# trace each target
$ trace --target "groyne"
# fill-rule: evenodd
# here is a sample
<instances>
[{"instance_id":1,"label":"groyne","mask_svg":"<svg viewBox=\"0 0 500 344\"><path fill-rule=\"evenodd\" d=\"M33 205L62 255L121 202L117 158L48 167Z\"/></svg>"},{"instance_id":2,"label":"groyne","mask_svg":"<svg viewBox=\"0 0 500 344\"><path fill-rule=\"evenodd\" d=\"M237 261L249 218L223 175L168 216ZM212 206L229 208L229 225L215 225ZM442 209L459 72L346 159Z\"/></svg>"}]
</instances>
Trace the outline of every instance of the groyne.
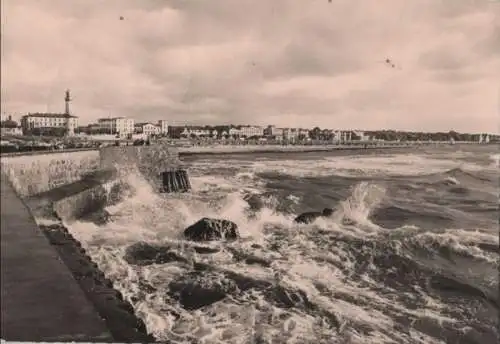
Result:
<instances>
[{"instance_id":1,"label":"groyne","mask_svg":"<svg viewBox=\"0 0 500 344\"><path fill-rule=\"evenodd\" d=\"M14 341L34 341L153 342L154 338L149 334L143 322L135 316L133 308L86 254L81 245L63 225L97 211L121 199L120 175L133 167L149 181L160 188L163 180L163 173L175 171L182 167L176 149L157 145L138 147L107 147L102 149L71 152L41 152L37 154L2 156L1 162L2 180L2 300L10 300L2 305L2 339ZM51 225L35 222L40 218L51 221Z\"/></svg>"}]
</instances>

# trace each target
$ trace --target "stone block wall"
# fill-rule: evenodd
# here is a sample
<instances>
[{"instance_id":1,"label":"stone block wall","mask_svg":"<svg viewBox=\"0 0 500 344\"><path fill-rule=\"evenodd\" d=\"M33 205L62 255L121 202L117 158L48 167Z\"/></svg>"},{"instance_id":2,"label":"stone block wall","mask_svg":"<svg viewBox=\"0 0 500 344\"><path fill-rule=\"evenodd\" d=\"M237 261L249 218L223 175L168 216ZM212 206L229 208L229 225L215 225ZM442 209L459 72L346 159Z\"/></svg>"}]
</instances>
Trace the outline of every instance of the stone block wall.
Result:
<instances>
[{"instance_id":1,"label":"stone block wall","mask_svg":"<svg viewBox=\"0 0 500 344\"><path fill-rule=\"evenodd\" d=\"M152 145L150 146L117 146L105 147L100 150L101 168L106 169L115 168L127 173L131 171L136 171L142 175L146 180L158 188L162 187L162 173L168 171L173 171L182 167L179 157L178 150L164 145Z\"/></svg>"},{"instance_id":2,"label":"stone block wall","mask_svg":"<svg viewBox=\"0 0 500 344\"><path fill-rule=\"evenodd\" d=\"M91 151L69 152L57 152L32 155L22 155L3 157L1 159L1 167L2 173L5 173L19 196L23 197L27 197L59 187L82 179L85 174L98 170L100 166L99 150L89 150Z\"/></svg>"}]
</instances>

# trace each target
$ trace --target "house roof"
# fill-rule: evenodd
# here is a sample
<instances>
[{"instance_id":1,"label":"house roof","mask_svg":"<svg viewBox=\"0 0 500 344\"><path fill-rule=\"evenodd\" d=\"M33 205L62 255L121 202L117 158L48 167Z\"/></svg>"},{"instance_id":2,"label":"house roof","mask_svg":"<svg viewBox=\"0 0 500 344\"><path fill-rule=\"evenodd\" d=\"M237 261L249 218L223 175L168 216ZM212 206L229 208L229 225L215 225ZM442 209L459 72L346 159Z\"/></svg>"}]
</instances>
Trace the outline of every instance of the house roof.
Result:
<instances>
[{"instance_id":1,"label":"house roof","mask_svg":"<svg viewBox=\"0 0 500 344\"><path fill-rule=\"evenodd\" d=\"M62 113L30 113L27 115L23 116L23 118L31 117L46 118L77 118L77 116L73 116L68 114Z\"/></svg>"}]
</instances>

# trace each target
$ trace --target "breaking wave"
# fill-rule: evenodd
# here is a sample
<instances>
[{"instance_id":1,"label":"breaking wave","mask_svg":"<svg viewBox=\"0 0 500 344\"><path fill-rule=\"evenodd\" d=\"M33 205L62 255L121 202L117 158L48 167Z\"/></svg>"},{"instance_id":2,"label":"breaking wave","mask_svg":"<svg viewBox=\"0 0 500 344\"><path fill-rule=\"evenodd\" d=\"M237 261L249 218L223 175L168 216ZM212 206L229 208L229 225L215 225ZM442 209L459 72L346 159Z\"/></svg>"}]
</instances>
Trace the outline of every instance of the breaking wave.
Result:
<instances>
[{"instance_id":1,"label":"breaking wave","mask_svg":"<svg viewBox=\"0 0 500 344\"><path fill-rule=\"evenodd\" d=\"M106 209L111 215L111 221L101 226L83 220L66 224L105 274L132 304L135 310L158 340L176 343L369 343L494 343L498 341L498 232L494 226L496 214L484 212L498 202L492 192L493 178L471 162L472 169L465 169L464 164L442 156L389 155L362 157L314 157L307 155L290 159L277 158L259 161L251 157L217 161L217 157L191 161L192 193L159 195L137 171L129 168L120 178L131 189L124 200ZM183 239L182 230L202 217L225 218L238 224L242 239L232 242L191 243ZM293 219L299 212L326 207L336 208L334 214L308 225L293 224ZM134 250L141 248L165 253L161 261L144 254L134 255ZM464 197L475 203L464 207ZM452 191L460 187L468 193Z\"/></svg>"}]
</instances>

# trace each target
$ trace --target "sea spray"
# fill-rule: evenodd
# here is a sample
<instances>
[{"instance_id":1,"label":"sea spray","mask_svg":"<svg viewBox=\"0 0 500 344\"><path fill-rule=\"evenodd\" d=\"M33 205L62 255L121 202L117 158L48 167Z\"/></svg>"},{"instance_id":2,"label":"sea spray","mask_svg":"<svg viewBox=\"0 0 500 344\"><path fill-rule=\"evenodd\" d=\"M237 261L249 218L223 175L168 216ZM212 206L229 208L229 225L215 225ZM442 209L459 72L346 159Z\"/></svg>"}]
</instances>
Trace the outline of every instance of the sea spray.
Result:
<instances>
[{"instance_id":1,"label":"sea spray","mask_svg":"<svg viewBox=\"0 0 500 344\"><path fill-rule=\"evenodd\" d=\"M262 162L235 160L229 164L235 168L219 172L216 158L193 163L193 191L189 194L163 196L156 193L139 173L129 173L126 179L136 191L130 197L106 209L115 215L110 223L100 227L85 223L72 224L71 231L85 243L89 253L132 303L157 339L179 343L200 342L250 343L255 342L337 343L429 343L465 341L494 342L498 339L495 299L491 288L499 282L482 274L472 274L467 271L497 271L499 259L491 249L499 241L495 234L493 216L461 210L448 211L459 199L444 185L433 186L440 194L439 204L421 183L436 178L445 180L445 172L464 164L435 153L431 159L424 155L414 156L389 155L364 158L316 158L316 165L325 167L313 170L311 160L288 161L278 158ZM235 221L241 230L242 240L231 243L210 243L219 249L214 253L200 254L192 250L192 244L182 239L182 230L203 216L223 218ZM417 213L423 209L438 209L452 218L449 226L440 228L432 218L426 228L404 223L393 230L374 223L373 214L394 203ZM224 298L195 311L186 310L171 289L171 284L198 285L202 280L209 289L228 283L237 285L238 289L228 291ZM140 241L162 245L191 261L193 265L177 262L132 267L123 259L126 248ZM321 209L329 206L337 210L332 218L320 219L309 225L293 224L293 216L305 209ZM250 217L245 189L268 201ZM480 210L495 205L498 199L472 192L470 196ZM487 187L487 182L455 176L463 188ZM448 291L435 289L435 281L444 281L464 302L455 302ZM295 200L288 209L291 213L281 211L288 196ZM402 185L414 185L411 193L403 193ZM339 177L339 171L349 171L349 178ZM293 176L308 176L293 184ZM364 173L352 172L356 164ZM243 177L237 173L248 173L252 178ZM430 175L434 168L441 175ZM425 221L426 213L419 215ZM287 182L275 182L287 178Z\"/></svg>"}]
</instances>

